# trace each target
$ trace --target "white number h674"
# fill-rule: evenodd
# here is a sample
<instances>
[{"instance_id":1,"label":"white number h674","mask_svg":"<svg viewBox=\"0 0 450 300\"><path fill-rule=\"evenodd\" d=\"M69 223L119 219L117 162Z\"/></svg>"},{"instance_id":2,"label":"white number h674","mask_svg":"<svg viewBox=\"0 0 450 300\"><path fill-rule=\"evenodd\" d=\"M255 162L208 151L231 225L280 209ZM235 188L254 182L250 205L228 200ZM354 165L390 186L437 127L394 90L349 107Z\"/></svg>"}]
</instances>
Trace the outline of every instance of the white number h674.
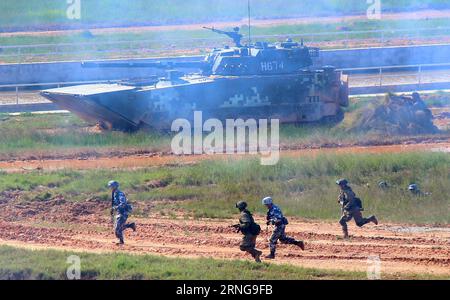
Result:
<instances>
[{"instance_id":1,"label":"white number h674","mask_svg":"<svg viewBox=\"0 0 450 300\"><path fill-rule=\"evenodd\" d=\"M272 62L261 62L261 71L276 71L284 68L284 66L282 62L274 61L270 61Z\"/></svg>"}]
</instances>

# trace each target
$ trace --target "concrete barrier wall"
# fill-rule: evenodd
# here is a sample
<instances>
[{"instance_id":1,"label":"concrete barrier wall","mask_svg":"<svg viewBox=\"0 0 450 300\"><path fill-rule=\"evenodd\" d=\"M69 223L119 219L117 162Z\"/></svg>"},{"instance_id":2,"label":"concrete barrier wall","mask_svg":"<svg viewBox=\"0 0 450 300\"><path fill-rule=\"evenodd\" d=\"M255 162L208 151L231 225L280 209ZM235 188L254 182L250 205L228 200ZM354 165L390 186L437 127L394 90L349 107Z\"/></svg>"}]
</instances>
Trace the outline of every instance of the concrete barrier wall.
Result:
<instances>
[{"instance_id":1,"label":"concrete barrier wall","mask_svg":"<svg viewBox=\"0 0 450 300\"><path fill-rule=\"evenodd\" d=\"M153 75L163 75L164 71L152 68L108 68L104 69L94 68L82 68L81 62L57 62L53 63L40 63L22 64L0 65L0 85L17 84L32 84L62 82L91 81L102 80L114 80L132 78L141 78ZM352 68L420 64L450 63L450 45L430 45L428 46L415 46L359 49L327 50L321 51L321 56L317 59L316 64L323 65L332 65L339 68ZM179 61L191 61L203 59L201 57L179 57L181 58L163 59L146 59L120 60L114 62L132 62Z\"/></svg>"},{"instance_id":2,"label":"concrete barrier wall","mask_svg":"<svg viewBox=\"0 0 450 300\"><path fill-rule=\"evenodd\" d=\"M48 83L69 82L86 81L109 80L115 80L131 78L144 78L153 75L162 75L166 73L163 70L154 68L83 68L80 62L53 62L51 63L34 63L20 64L0 65L0 85L19 84L33 84ZM202 57L180 57L182 58L163 59L159 58L126 60L114 60L114 62L145 62L168 61L192 61L196 59L202 59ZM112 62L110 61L97 61L100 62Z\"/></svg>"},{"instance_id":3,"label":"concrete barrier wall","mask_svg":"<svg viewBox=\"0 0 450 300\"><path fill-rule=\"evenodd\" d=\"M426 45L422 46L389 47L381 48L367 48L355 49L327 50L321 51L321 56L319 61L324 64L332 65L338 68L362 68L384 66L413 65L424 64L450 63L450 45Z\"/></svg>"}]
</instances>

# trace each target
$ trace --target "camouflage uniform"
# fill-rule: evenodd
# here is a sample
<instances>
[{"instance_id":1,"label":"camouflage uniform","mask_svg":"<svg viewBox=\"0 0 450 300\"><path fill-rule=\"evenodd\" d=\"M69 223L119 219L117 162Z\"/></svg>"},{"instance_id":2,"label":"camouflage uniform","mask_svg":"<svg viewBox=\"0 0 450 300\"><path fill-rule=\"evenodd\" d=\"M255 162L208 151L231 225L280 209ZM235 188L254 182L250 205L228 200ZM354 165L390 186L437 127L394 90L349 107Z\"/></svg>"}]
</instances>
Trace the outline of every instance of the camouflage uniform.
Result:
<instances>
[{"instance_id":1,"label":"camouflage uniform","mask_svg":"<svg viewBox=\"0 0 450 300\"><path fill-rule=\"evenodd\" d=\"M345 238L349 237L348 236L348 230L347 223L354 217L355 222L358 227L361 227L366 224L372 221L376 222L375 216L371 216L368 218L363 218L360 207L356 203L355 198L356 200L356 195L349 186L345 186L340 192L338 199L338 201L342 206L342 216L339 222L342 227L343 233Z\"/></svg>"},{"instance_id":2,"label":"camouflage uniform","mask_svg":"<svg viewBox=\"0 0 450 300\"><path fill-rule=\"evenodd\" d=\"M271 236L269 240L269 245L271 254L275 254L277 243L279 239L281 243L286 244L292 244L299 245L299 243L303 243L302 241L298 241L293 238L286 235L285 230L287 223L287 219L283 215L281 209L277 206L273 204L269 210L267 214L267 218L268 224L272 224L276 226L275 227Z\"/></svg>"},{"instance_id":3,"label":"camouflage uniform","mask_svg":"<svg viewBox=\"0 0 450 300\"><path fill-rule=\"evenodd\" d=\"M112 209L116 213L114 225L114 231L117 238L119 239L120 243L124 243L123 235L123 231L128 228L136 227L134 223L126 223L128 216L128 206L127 199L124 193L119 190L117 190L112 193Z\"/></svg>"},{"instance_id":4,"label":"camouflage uniform","mask_svg":"<svg viewBox=\"0 0 450 300\"><path fill-rule=\"evenodd\" d=\"M252 214L245 208L241 213L239 221L239 229L243 235L244 235L240 246L240 250L251 254L254 259L262 253L256 249L256 240L257 236L252 234L249 232L250 228L254 221Z\"/></svg>"}]
</instances>

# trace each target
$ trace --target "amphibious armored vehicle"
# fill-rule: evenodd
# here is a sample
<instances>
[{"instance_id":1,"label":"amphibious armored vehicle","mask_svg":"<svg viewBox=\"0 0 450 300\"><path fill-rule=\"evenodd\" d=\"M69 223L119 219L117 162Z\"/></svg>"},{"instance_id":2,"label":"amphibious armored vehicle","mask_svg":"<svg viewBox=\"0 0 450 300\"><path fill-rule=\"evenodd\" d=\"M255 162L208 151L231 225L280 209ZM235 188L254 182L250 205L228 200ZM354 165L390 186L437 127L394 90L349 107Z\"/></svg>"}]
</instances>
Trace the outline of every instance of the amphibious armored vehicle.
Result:
<instances>
[{"instance_id":1,"label":"amphibious armored vehicle","mask_svg":"<svg viewBox=\"0 0 450 300\"><path fill-rule=\"evenodd\" d=\"M167 68L167 76L163 78L154 77L107 84L92 84L45 90L42 95L62 107L89 121L94 121L109 129L136 130L142 127L159 128L170 128L173 120L180 118L192 120L195 111L202 111L203 118L232 119L279 119L281 123L316 122L327 120L340 120L343 116L342 107L348 106L348 84L347 77L330 66L317 67L313 65L313 57L319 54L319 49L305 46L289 39L282 43L272 44L264 42L241 44L242 37L237 28L229 32L206 28L222 34L226 34L233 39L235 46L212 50L202 61L192 62L156 63L85 63L83 67L134 68ZM183 69L196 67L199 72L184 74Z\"/></svg>"}]
</instances>

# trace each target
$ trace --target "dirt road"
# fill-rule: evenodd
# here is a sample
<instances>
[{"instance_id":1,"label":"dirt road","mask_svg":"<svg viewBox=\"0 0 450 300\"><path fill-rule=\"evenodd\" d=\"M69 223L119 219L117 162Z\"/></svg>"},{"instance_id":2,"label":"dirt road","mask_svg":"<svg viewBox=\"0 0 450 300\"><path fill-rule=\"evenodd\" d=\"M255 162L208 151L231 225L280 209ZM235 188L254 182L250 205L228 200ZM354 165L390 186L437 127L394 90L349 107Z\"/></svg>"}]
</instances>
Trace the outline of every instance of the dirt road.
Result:
<instances>
[{"instance_id":1,"label":"dirt road","mask_svg":"<svg viewBox=\"0 0 450 300\"><path fill-rule=\"evenodd\" d=\"M169 219L159 216L152 216L136 219L139 231L126 233L126 246L116 246L107 214L108 203L92 200L81 203L73 203L60 199L26 205L15 203L13 192L9 201L0 204L0 244L33 249L60 249L99 253L108 252L118 252L142 254L155 254L173 257L208 257L220 259L252 259L237 249L242 236L227 227L236 220L199 220ZM409 227L396 224L384 224L382 218L379 226L369 225L362 229L358 228L352 223L349 228L352 236L350 240L342 240L339 224L335 222L314 222L291 218L287 233L306 242L306 250L302 251L294 245L280 245L277 259L272 263L281 263L314 268L366 271L369 265L374 263L367 257L379 257L381 264L381 275L423 274L450 275L450 227L433 228L421 227ZM264 229L258 240L258 247L268 254L267 239L269 235ZM152 203L136 203L142 210L151 209ZM264 224L263 218L258 217L259 224Z\"/></svg>"}]
</instances>

